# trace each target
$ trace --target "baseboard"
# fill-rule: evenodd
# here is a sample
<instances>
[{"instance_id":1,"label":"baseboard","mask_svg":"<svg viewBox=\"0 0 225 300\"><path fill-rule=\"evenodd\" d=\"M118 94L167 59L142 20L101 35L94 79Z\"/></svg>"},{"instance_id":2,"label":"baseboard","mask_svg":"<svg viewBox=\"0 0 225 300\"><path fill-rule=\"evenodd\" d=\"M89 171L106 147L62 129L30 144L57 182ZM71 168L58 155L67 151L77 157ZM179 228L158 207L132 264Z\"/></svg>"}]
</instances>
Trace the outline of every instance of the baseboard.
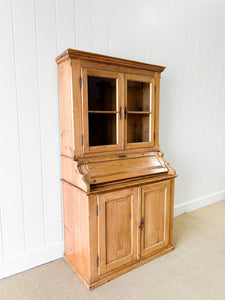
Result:
<instances>
[{"instance_id":1,"label":"baseboard","mask_svg":"<svg viewBox=\"0 0 225 300\"><path fill-rule=\"evenodd\" d=\"M49 262L57 259L62 257L63 255L64 250L64 246L63 242L61 242L39 250L31 253L27 253L23 255L10 260L1 262L0 265L0 279L4 278L29 269Z\"/></svg>"},{"instance_id":2,"label":"baseboard","mask_svg":"<svg viewBox=\"0 0 225 300\"><path fill-rule=\"evenodd\" d=\"M220 191L222 192L215 193L204 197L187 202L179 205L175 205L174 210L174 217L181 215L182 213L192 211L199 208L215 203L220 201L225 200L225 191Z\"/></svg>"}]
</instances>

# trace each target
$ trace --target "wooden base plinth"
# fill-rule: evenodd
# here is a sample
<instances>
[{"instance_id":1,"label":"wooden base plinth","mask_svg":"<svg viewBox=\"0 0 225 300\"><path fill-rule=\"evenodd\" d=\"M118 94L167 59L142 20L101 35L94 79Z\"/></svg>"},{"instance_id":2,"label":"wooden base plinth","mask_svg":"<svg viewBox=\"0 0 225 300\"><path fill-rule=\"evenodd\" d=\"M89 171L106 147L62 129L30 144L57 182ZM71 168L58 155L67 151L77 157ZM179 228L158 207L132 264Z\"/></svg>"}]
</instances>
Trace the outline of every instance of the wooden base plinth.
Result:
<instances>
[{"instance_id":1,"label":"wooden base plinth","mask_svg":"<svg viewBox=\"0 0 225 300\"><path fill-rule=\"evenodd\" d=\"M107 282L115 278L136 268L157 258L174 250L174 249L173 245L169 248L165 249L165 250L144 259L139 260L132 264L122 267L124 268L119 268L105 274L99 276L99 280L92 283L89 283L77 269L74 265L68 258L65 254L64 258L67 263L89 290L91 290L97 287L102 285Z\"/></svg>"}]
</instances>

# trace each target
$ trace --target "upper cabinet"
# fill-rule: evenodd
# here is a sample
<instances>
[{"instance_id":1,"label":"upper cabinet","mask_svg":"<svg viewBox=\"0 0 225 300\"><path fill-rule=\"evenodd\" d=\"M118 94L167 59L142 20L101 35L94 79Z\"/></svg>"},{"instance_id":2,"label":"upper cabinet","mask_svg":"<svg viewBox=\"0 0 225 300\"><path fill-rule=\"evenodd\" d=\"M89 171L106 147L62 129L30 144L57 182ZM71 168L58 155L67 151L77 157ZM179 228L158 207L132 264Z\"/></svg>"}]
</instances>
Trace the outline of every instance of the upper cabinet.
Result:
<instances>
[{"instance_id":1,"label":"upper cabinet","mask_svg":"<svg viewBox=\"0 0 225 300\"><path fill-rule=\"evenodd\" d=\"M64 128L61 138L62 150L62 154L71 157L80 157L97 153L101 154L114 153L123 154L123 153L146 149L154 151L159 149L158 140L159 96L159 90L160 74L164 69L164 67L141 63L84 52L69 49L59 56L56 60L59 65L59 84L60 98L63 99L60 109L61 111L61 128Z\"/></svg>"}]
</instances>

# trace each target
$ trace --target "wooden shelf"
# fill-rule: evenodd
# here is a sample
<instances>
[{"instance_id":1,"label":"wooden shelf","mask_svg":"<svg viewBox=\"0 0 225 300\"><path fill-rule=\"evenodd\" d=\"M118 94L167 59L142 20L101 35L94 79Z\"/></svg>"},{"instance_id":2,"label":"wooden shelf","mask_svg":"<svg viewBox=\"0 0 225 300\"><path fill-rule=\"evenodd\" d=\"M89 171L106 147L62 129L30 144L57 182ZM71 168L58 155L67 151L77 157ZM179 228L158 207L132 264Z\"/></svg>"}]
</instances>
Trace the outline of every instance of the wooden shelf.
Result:
<instances>
[{"instance_id":1,"label":"wooden shelf","mask_svg":"<svg viewBox=\"0 0 225 300\"><path fill-rule=\"evenodd\" d=\"M99 111L89 110L88 113L104 114L114 114L119 112L117 111Z\"/></svg>"},{"instance_id":2,"label":"wooden shelf","mask_svg":"<svg viewBox=\"0 0 225 300\"><path fill-rule=\"evenodd\" d=\"M151 114L151 112L147 111L127 111L128 114Z\"/></svg>"}]
</instances>

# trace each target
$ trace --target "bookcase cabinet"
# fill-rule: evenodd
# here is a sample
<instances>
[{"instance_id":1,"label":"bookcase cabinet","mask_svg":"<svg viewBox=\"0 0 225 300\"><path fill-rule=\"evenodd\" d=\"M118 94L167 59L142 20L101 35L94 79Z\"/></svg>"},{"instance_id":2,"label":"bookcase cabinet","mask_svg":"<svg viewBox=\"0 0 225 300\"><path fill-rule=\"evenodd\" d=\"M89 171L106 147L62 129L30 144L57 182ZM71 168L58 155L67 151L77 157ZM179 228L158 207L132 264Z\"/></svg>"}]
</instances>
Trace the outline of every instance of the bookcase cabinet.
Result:
<instances>
[{"instance_id":1,"label":"bookcase cabinet","mask_svg":"<svg viewBox=\"0 0 225 300\"><path fill-rule=\"evenodd\" d=\"M173 211L175 171L171 167L163 158L163 154L159 149L159 105L160 73L165 69L163 67L75 50L69 49L57 57L59 80L62 174L64 227L65 259L74 271L89 289L96 287L118 276L166 253L173 250Z\"/></svg>"}]
</instances>

